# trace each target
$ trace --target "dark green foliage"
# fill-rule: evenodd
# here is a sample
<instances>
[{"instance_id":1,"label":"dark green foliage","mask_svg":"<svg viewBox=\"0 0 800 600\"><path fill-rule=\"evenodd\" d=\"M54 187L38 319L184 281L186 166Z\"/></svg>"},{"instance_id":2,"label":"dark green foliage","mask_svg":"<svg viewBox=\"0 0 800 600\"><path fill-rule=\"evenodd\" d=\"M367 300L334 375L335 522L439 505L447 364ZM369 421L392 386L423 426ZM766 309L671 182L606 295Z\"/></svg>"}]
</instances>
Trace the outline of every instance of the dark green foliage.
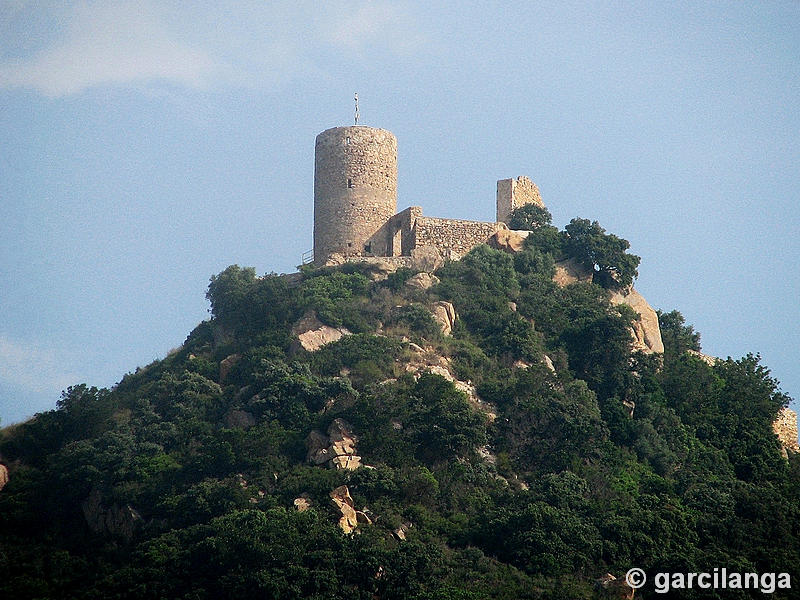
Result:
<instances>
[{"instance_id":1,"label":"dark green foliage","mask_svg":"<svg viewBox=\"0 0 800 600\"><path fill-rule=\"evenodd\" d=\"M207 297L211 305L211 313L218 325L231 333L238 335L254 335L265 330L271 330L289 322L297 317L297 307L288 292L285 278L275 275L270 275L257 279L254 269L232 265L218 275L212 276L208 290Z\"/></svg>"},{"instance_id":2,"label":"dark green foliage","mask_svg":"<svg viewBox=\"0 0 800 600\"><path fill-rule=\"evenodd\" d=\"M468 456L474 448L485 443L486 439L484 423L485 418L470 408L463 395L449 382L438 375L426 374L420 377L412 391L412 412L408 427L417 449L417 456L427 462L435 462L449 459L456 456Z\"/></svg>"},{"instance_id":3,"label":"dark green foliage","mask_svg":"<svg viewBox=\"0 0 800 600\"><path fill-rule=\"evenodd\" d=\"M0 432L0 460L10 466L11 478L0 494L0 598L151 599L272 598L349 599L593 599L593 580L609 571L620 576L633 565L654 571L706 571L718 565L747 572L800 570L800 456L784 459L770 423L788 400L756 355L709 365L685 351L699 349L699 337L676 310L659 315L666 351L663 357L630 353L631 310L611 304L603 286L581 282L561 288L553 283L554 262L563 252L582 253L597 271L596 282L614 288L639 262L625 253L628 244L588 222L573 223L562 236L541 216L523 251L512 255L483 246L437 271L442 282L432 290L412 290L404 284L414 271L400 270L383 282L372 280L369 265L305 270L301 279L289 279L233 266L212 278L208 293L213 317L192 331L181 349L127 376L111 391L81 385L68 388L54 410ZM325 432L337 417L352 425L364 467L350 473L308 463L306 441L312 430ZM324 322L355 333L310 353L293 345L292 326L311 311ZM357 507L373 520L352 537L342 534L329 492L346 484ZM428 309L435 300L452 301L459 316L452 336L442 336ZM461 381L475 385L480 401L427 369L445 367ZM128 531L115 528L124 514L140 516ZM308 512L295 511L294 500L302 495L312 503ZM87 526L91 510L103 512L100 529ZM720 598L697 589L692 598Z\"/></svg>"},{"instance_id":4,"label":"dark green foliage","mask_svg":"<svg viewBox=\"0 0 800 600\"><path fill-rule=\"evenodd\" d=\"M393 376L392 368L394 360L400 353L402 344L396 339L365 334L358 334L344 337L334 343L328 344L316 352L311 357L311 364L315 370L326 375L337 375L344 369L350 370L353 381L360 386Z\"/></svg>"},{"instance_id":5,"label":"dark green foliage","mask_svg":"<svg viewBox=\"0 0 800 600\"><path fill-rule=\"evenodd\" d=\"M607 232L595 221L591 222L586 219L575 218L564 229L565 239L563 247L566 254L579 262L588 268L598 270L594 281L608 289L617 289L629 286L638 275L637 269L641 257L627 253L630 244L625 240Z\"/></svg>"},{"instance_id":6,"label":"dark green foliage","mask_svg":"<svg viewBox=\"0 0 800 600\"><path fill-rule=\"evenodd\" d=\"M334 327L345 326L357 332L365 331L368 325L361 317L358 310L353 310L359 305L352 299L365 295L369 286L369 280L364 274L356 273L334 272L313 277L304 282L300 290L299 304L305 310L314 310L319 318L324 322Z\"/></svg>"},{"instance_id":7,"label":"dark green foliage","mask_svg":"<svg viewBox=\"0 0 800 600\"><path fill-rule=\"evenodd\" d=\"M436 338L440 330L430 311L424 307L416 304L395 307L386 325L391 326L395 326L399 325L407 327L410 333L416 337L417 341L421 339L432 339Z\"/></svg>"},{"instance_id":8,"label":"dark green foliage","mask_svg":"<svg viewBox=\"0 0 800 600\"><path fill-rule=\"evenodd\" d=\"M552 215L546 207L533 203L529 203L513 210L509 216L508 224L511 229L518 230L534 230L541 227L551 225L552 219Z\"/></svg>"},{"instance_id":9,"label":"dark green foliage","mask_svg":"<svg viewBox=\"0 0 800 600\"><path fill-rule=\"evenodd\" d=\"M666 313L658 310L659 324L662 337L665 347L665 351L674 355L678 355L683 353L687 350L700 351L700 334L694 331L694 327L685 324L685 319L681 313L676 310Z\"/></svg>"}]
</instances>

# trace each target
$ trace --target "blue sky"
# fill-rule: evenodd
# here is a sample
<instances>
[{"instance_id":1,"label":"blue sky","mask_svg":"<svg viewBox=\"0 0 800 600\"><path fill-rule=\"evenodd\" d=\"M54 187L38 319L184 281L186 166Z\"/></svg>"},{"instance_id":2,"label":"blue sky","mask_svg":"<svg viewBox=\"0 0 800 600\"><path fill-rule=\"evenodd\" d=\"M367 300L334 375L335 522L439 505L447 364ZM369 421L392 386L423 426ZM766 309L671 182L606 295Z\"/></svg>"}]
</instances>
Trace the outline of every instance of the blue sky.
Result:
<instances>
[{"instance_id":1,"label":"blue sky","mask_svg":"<svg viewBox=\"0 0 800 600\"><path fill-rule=\"evenodd\" d=\"M493 220L495 180L526 174L537 183L558 227L577 216L598 220L607 230L627 239L642 259L637 287L655 308L680 310L701 334L704 352L723 357L759 352L786 393L800 399L797 345L800 340L798 206L800 187L800 4L793 2L580 2L534 3L340 2L319 7L317 2L91 2L55 3L0 0L0 419L5 425L54 407L62 389L78 382L105 387L181 345L189 331L207 315L207 279L230 264L255 267L259 273L293 271L312 242L314 136L325 128L352 123L352 93L361 96L361 123L393 130L399 143L399 208L420 204L430 216Z\"/></svg>"}]
</instances>

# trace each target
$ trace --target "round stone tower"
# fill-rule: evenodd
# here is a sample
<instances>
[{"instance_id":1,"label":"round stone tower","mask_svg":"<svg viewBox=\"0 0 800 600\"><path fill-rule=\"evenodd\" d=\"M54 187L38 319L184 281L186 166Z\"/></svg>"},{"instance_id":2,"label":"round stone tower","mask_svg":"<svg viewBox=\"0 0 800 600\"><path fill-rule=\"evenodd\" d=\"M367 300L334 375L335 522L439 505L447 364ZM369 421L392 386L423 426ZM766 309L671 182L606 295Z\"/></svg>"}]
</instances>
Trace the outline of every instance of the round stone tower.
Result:
<instances>
[{"instance_id":1,"label":"round stone tower","mask_svg":"<svg viewBox=\"0 0 800 600\"><path fill-rule=\"evenodd\" d=\"M386 255L389 242L384 226L396 212L397 200L397 141L394 135L386 130L362 126L334 127L317 135L315 149L314 205L314 262L323 264L333 252L345 256Z\"/></svg>"}]
</instances>

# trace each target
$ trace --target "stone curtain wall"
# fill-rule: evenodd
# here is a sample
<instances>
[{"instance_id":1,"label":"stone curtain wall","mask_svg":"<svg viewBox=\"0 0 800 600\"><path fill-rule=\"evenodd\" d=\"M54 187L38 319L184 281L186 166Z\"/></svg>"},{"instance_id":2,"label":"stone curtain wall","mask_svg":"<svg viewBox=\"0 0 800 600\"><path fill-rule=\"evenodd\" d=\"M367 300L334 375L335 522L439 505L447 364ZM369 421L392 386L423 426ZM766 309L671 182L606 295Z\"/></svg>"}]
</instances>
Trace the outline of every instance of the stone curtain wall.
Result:
<instances>
[{"instance_id":1,"label":"stone curtain wall","mask_svg":"<svg viewBox=\"0 0 800 600\"><path fill-rule=\"evenodd\" d=\"M414 229L414 247L433 246L440 250L444 257L451 260L459 259L474 247L487 241L498 229L505 228L505 224L427 217L418 217L415 222Z\"/></svg>"},{"instance_id":2,"label":"stone curtain wall","mask_svg":"<svg viewBox=\"0 0 800 600\"><path fill-rule=\"evenodd\" d=\"M378 255L386 254L389 240L384 236L375 235L396 212L397 184L397 140L390 131L361 126L330 128L317 136L315 150L314 206L314 260L320 265L334 252L346 256L358 256L367 253Z\"/></svg>"},{"instance_id":3,"label":"stone curtain wall","mask_svg":"<svg viewBox=\"0 0 800 600\"><path fill-rule=\"evenodd\" d=\"M529 203L534 203L543 207L544 205L538 187L527 177L521 176L515 179L497 180L496 210L496 218L498 222L508 223L510 213L515 209Z\"/></svg>"}]
</instances>

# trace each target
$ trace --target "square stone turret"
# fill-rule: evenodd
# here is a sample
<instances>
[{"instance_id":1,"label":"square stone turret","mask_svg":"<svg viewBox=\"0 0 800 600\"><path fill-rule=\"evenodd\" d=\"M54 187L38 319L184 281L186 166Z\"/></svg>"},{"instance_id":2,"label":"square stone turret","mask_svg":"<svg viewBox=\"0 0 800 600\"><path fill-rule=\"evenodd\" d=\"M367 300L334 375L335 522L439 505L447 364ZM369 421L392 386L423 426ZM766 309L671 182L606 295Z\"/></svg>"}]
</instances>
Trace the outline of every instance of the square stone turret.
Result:
<instances>
[{"instance_id":1,"label":"square stone turret","mask_svg":"<svg viewBox=\"0 0 800 600\"><path fill-rule=\"evenodd\" d=\"M506 179L497 181L496 209L496 221L508 224L510 215L513 210L529 203L534 203L544 208L544 205L538 188L527 176L521 176L517 178Z\"/></svg>"}]
</instances>

